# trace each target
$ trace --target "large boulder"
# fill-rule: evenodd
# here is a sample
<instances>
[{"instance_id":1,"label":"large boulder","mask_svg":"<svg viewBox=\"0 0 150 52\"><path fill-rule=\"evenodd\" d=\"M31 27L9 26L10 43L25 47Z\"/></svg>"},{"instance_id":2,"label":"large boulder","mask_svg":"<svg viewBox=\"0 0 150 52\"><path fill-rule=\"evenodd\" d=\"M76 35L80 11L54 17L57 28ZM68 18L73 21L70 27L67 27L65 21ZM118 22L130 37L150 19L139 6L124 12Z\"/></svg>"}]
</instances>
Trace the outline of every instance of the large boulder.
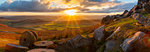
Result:
<instances>
[{"instance_id":1,"label":"large boulder","mask_svg":"<svg viewBox=\"0 0 150 52\"><path fill-rule=\"evenodd\" d=\"M142 41L143 36L144 38L145 33L142 32L139 32L135 33L135 35L133 37L129 38L126 39L121 46L124 52L139 52L139 50L141 50L144 46L144 45Z\"/></svg>"},{"instance_id":2,"label":"large boulder","mask_svg":"<svg viewBox=\"0 0 150 52\"><path fill-rule=\"evenodd\" d=\"M135 13L135 15L134 13L132 17L135 19L140 23L145 26L150 26L150 18L144 16L138 13Z\"/></svg>"},{"instance_id":3,"label":"large boulder","mask_svg":"<svg viewBox=\"0 0 150 52\"><path fill-rule=\"evenodd\" d=\"M103 51L106 52L118 52L122 50L118 48L120 48L120 44L121 44L119 40L109 40L111 41L107 41L105 50Z\"/></svg>"},{"instance_id":4,"label":"large boulder","mask_svg":"<svg viewBox=\"0 0 150 52\"><path fill-rule=\"evenodd\" d=\"M88 46L91 42L92 41L88 39L81 36L82 35L77 35L77 36L71 39L64 43L60 45L59 44L57 48L55 48L59 51L58 52L60 51L61 52L78 52L83 51L81 49L89 47Z\"/></svg>"},{"instance_id":5,"label":"large boulder","mask_svg":"<svg viewBox=\"0 0 150 52\"><path fill-rule=\"evenodd\" d=\"M76 48L84 46L89 44L91 42L89 40L85 38L80 35L77 35L76 37L68 41L67 43L71 45L69 46L73 46L71 47ZM81 44L81 42L82 42L82 43Z\"/></svg>"},{"instance_id":6,"label":"large boulder","mask_svg":"<svg viewBox=\"0 0 150 52\"><path fill-rule=\"evenodd\" d=\"M94 36L93 37L95 40L102 41L102 40L104 37L104 30L105 26L102 26L100 27L94 31Z\"/></svg>"}]
</instances>

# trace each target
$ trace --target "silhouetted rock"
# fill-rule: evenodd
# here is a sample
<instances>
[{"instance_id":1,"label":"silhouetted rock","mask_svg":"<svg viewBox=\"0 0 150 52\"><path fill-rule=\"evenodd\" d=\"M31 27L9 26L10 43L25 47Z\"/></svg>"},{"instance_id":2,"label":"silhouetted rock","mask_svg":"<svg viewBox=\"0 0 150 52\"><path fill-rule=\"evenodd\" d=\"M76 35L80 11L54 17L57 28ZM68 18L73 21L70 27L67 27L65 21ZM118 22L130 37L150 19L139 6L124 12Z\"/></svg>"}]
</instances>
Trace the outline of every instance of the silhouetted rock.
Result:
<instances>
[{"instance_id":1,"label":"silhouetted rock","mask_svg":"<svg viewBox=\"0 0 150 52\"><path fill-rule=\"evenodd\" d=\"M138 33L134 33L136 34L132 37L125 40L121 46L124 52L139 52L139 50L141 50L144 46L143 42L142 41L143 36L144 38L145 33L141 32L136 32Z\"/></svg>"},{"instance_id":2,"label":"silhouetted rock","mask_svg":"<svg viewBox=\"0 0 150 52\"><path fill-rule=\"evenodd\" d=\"M130 16L128 9L127 11L126 9L122 15L122 17L126 17Z\"/></svg>"}]
</instances>

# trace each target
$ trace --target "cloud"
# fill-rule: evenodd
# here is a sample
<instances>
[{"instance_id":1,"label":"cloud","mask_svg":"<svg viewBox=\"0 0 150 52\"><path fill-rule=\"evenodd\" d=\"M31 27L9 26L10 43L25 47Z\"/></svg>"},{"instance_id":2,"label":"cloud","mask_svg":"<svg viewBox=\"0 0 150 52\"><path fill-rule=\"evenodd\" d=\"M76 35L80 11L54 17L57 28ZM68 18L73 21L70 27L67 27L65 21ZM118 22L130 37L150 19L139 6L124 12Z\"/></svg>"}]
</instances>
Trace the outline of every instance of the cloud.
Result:
<instances>
[{"instance_id":1,"label":"cloud","mask_svg":"<svg viewBox=\"0 0 150 52\"><path fill-rule=\"evenodd\" d=\"M135 3L119 3L121 4L108 8L107 8L103 10L90 10L85 12L96 13L106 13L119 12L123 12L125 10L129 10L133 8L135 4L136 6L136 3Z\"/></svg>"},{"instance_id":2,"label":"cloud","mask_svg":"<svg viewBox=\"0 0 150 52\"><path fill-rule=\"evenodd\" d=\"M44 11L57 12L69 9L77 9L81 11L79 12L106 12L106 13L110 12L114 12L123 11L132 7L133 7L134 4L124 3L120 2L116 0L110 0L112 1L104 0L40 0L24 1L14 1L8 0L8 1L4 3L0 6L0 10L4 10L7 11L5 10L14 11Z\"/></svg>"}]
</instances>

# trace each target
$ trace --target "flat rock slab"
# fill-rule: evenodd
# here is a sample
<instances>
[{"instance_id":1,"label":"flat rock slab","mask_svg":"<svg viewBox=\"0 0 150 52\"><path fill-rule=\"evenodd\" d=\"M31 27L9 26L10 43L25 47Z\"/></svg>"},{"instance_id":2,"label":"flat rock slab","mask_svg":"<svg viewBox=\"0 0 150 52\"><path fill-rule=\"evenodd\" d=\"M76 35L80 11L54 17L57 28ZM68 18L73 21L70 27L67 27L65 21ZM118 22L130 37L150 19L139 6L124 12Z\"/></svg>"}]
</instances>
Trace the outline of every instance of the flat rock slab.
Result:
<instances>
[{"instance_id":1,"label":"flat rock slab","mask_svg":"<svg viewBox=\"0 0 150 52\"><path fill-rule=\"evenodd\" d=\"M53 49L45 49L39 48L41 49L33 49L26 52L57 52Z\"/></svg>"},{"instance_id":2,"label":"flat rock slab","mask_svg":"<svg viewBox=\"0 0 150 52\"><path fill-rule=\"evenodd\" d=\"M26 52L28 49L28 47L26 47L14 44L6 44L5 52Z\"/></svg>"},{"instance_id":3,"label":"flat rock slab","mask_svg":"<svg viewBox=\"0 0 150 52\"><path fill-rule=\"evenodd\" d=\"M35 47L42 47L40 48L45 47L55 44L51 41L39 41L34 43Z\"/></svg>"}]
</instances>

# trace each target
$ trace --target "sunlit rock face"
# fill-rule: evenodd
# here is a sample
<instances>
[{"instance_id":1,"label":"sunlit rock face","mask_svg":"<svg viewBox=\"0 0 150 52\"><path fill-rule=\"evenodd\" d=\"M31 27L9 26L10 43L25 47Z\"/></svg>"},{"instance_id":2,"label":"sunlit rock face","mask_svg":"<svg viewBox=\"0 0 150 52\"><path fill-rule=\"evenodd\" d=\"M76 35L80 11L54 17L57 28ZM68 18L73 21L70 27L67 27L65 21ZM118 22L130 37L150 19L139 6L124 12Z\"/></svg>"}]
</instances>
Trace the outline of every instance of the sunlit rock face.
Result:
<instances>
[{"instance_id":1,"label":"sunlit rock face","mask_svg":"<svg viewBox=\"0 0 150 52\"><path fill-rule=\"evenodd\" d=\"M121 46L124 52L143 52L144 51L143 47L144 49L144 45L142 41L145 34L145 33L138 31L140 32L135 33L135 35L131 38L126 39Z\"/></svg>"},{"instance_id":2,"label":"sunlit rock face","mask_svg":"<svg viewBox=\"0 0 150 52\"><path fill-rule=\"evenodd\" d=\"M31 2L27 1L15 1L9 5L9 9L11 9L13 11L46 11L48 9L47 6L40 4L40 2L35 1Z\"/></svg>"}]
</instances>

